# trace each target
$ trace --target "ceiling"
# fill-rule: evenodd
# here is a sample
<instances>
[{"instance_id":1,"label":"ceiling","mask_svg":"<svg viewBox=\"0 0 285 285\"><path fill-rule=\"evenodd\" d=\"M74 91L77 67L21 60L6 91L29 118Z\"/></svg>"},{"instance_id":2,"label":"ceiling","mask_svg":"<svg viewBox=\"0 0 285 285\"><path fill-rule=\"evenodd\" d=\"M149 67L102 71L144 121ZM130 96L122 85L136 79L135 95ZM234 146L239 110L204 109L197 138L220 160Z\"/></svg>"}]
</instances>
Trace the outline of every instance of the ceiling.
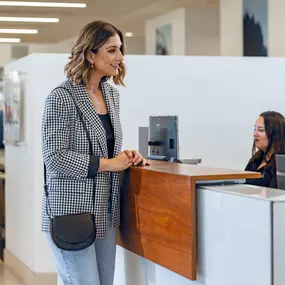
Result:
<instances>
[{"instance_id":1,"label":"ceiling","mask_svg":"<svg viewBox=\"0 0 285 285\"><path fill-rule=\"evenodd\" d=\"M44 23L0 22L0 29L14 28L21 29L38 29L40 33L33 35L0 34L0 37L20 37L23 43L56 43L74 37L86 23L96 20L102 20L111 22L124 32L133 32L135 36L140 36L144 35L144 24L146 20L180 7L188 7L200 5L217 5L218 0L127 0L51 0L34 0L32 1L57 2L66 2L73 3L78 2L87 4L87 8L47 8L25 7L0 7L0 17L10 16L11 17L44 17L59 18L59 23Z\"/></svg>"}]
</instances>

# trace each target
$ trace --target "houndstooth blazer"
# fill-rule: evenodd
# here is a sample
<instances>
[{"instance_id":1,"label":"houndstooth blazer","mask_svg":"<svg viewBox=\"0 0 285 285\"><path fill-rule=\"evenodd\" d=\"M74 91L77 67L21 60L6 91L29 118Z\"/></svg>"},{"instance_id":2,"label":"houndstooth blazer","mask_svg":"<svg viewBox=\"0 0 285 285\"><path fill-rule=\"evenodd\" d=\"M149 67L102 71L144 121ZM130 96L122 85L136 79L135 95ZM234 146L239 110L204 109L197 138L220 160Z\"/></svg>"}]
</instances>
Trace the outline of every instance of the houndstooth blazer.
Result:
<instances>
[{"instance_id":1,"label":"houndstooth blazer","mask_svg":"<svg viewBox=\"0 0 285 285\"><path fill-rule=\"evenodd\" d=\"M89 146L87 137L73 101L70 94L65 89L57 88L51 92L46 99L42 123L42 147L43 157L47 170L47 175L48 197L52 216L80 213L83 212L92 212L93 179L87 178L89 163ZM118 172L101 172L96 174L95 179L95 205L94 212L97 231L97 238L103 238L106 236L107 224L107 217L108 201L110 189L110 183L112 183L112 226L115 227L119 226L120 218L120 180ZM108 158L106 134L100 119L97 114L89 98L84 86L82 84L74 85L71 79L68 79L58 87L63 87L69 90L75 100L77 105L81 111L92 142L93 153L98 156L104 158ZM122 131L119 114L119 93L116 88L111 85L107 82L102 82L101 87L102 91L114 130L114 156L116 156L121 152L122 142ZM49 231L49 219L46 209L46 198L44 193L42 207L42 231Z\"/></svg>"}]
</instances>

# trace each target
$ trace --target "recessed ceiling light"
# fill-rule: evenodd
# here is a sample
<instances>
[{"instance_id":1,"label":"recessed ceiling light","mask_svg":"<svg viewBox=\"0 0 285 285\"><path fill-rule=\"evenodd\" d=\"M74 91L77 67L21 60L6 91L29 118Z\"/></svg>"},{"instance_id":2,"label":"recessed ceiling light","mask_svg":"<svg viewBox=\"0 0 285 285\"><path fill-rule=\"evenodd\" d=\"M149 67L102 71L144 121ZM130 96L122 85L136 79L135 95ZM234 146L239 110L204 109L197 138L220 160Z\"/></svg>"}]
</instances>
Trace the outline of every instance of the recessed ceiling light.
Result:
<instances>
[{"instance_id":1,"label":"recessed ceiling light","mask_svg":"<svg viewBox=\"0 0 285 285\"><path fill-rule=\"evenodd\" d=\"M37 34L38 32L38 30L34 29L0 29L0 35L1 33L14 34Z\"/></svg>"},{"instance_id":2,"label":"recessed ceiling light","mask_svg":"<svg viewBox=\"0 0 285 285\"><path fill-rule=\"evenodd\" d=\"M21 41L21 39L17 38L0 38L0 43L20 43Z\"/></svg>"},{"instance_id":3,"label":"recessed ceiling light","mask_svg":"<svg viewBox=\"0 0 285 285\"><path fill-rule=\"evenodd\" d=\"M127 37L133 37L133 33L131 32L126 32L125 35Z\"/></svg>"},{"instance_id":4,"label":"recessed ceiling light","mask_svg":"<svg viewBox=\"0 0 285 285\"><path fill-rule=\"evenodd\" d=\"M0 6L9 6L28 7L46 7L65 8L85 8L87 4L83 3L65 3L47 2L31 2L13 1L0 1Z\"/></svg>"},{"instance_id":5,"label":"recessed ceiling light","mask_svg":"<svg viewBox=\"0 0 285 285\"><path fill-rule=\"evenodd\" d=\"M51 23L55 23L59 22L59 19L57 18L41 18L23 17L0 17L0 22L40 22Z\"/></svg>"}]
</instances>

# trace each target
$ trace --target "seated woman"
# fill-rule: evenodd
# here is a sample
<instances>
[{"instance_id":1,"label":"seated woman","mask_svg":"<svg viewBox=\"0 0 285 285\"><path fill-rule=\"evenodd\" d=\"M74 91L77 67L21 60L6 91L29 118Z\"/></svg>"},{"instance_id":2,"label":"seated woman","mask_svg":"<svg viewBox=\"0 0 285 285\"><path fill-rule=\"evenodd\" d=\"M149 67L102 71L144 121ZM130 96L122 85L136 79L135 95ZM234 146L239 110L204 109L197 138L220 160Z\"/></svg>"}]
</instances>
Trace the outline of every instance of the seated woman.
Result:
<instances>
[{"instance_id":1,"label":"seated woman","mask_svg":"<svg viewBox=\"0 0 285 285\"><path fill-rule=\"evenodd\" d=\"M285 119L279 112L268 111L261 114L257 119L255 124L254 133L254 140L252 153L253 153L252 157L246 167L245 171L254 171L262 173L262 177L258 179L247 179L246 182L248 184L273 188L277 188L276 165L275 158L275 154L285 154Z\"/></svg>"}]
</instances>

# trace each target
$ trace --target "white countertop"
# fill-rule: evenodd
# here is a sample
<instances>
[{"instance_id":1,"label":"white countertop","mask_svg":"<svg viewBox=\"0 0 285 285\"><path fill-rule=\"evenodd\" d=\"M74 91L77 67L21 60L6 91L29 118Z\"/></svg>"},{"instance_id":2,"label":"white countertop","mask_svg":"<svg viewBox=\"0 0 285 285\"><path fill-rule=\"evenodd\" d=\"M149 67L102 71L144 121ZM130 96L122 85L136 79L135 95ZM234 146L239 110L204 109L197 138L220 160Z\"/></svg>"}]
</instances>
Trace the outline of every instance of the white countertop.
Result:
<instances>
[{"instance_id":1,"label":"white countertop","mask_svg":"<svg viewBox=\"0 0 285 285\"><path fill-rule=\"evenodd\" d=\"M285 191L283 190L276 189L263 187L244 184L233 184L231 185L216 185L210 186L212 185L206 186L198 185L198 189L204 189L221 192L228 194L238 195L241 196L258 199L265 200L273 202L285 202Z\"/></svg>"}]
</instances>

